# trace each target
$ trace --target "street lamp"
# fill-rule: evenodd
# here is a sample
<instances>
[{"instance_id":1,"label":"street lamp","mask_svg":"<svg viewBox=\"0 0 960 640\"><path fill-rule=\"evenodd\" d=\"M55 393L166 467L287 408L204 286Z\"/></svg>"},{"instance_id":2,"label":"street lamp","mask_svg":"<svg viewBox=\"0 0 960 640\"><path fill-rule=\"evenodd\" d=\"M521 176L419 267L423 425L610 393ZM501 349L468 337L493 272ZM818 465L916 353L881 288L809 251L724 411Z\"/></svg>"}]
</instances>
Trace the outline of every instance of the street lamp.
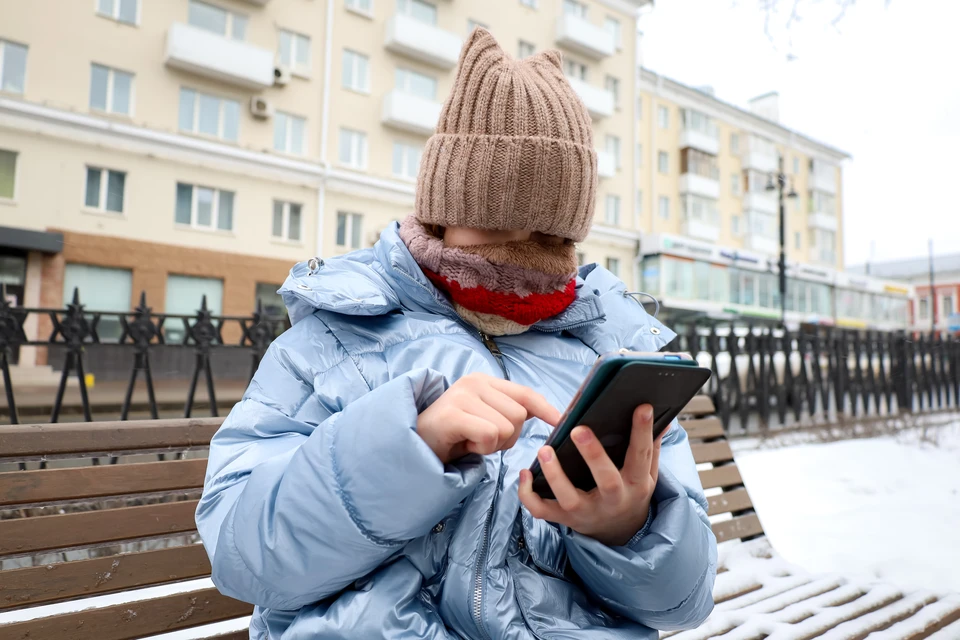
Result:
<instances>
[{"instance_id":1,"label":"street lamp","mask_svg":"<svg viewBox=\"0 0 960 640\"><path fill-rule=\"evenodd\" d=\"M797 194L794 189L792 179L790 183L790 189L788 193L783 193L788 182L784 170L784 159L782 154L779 158L779 165L777 174L770 174L766 187L767 191L778 191L779 217L779 243L780 251L778 268L781 315L781 327L786 331L785 313L786 309L786 260L785 247L786 241L785 198L796 198Z\"/></svg>"}]
</instances>

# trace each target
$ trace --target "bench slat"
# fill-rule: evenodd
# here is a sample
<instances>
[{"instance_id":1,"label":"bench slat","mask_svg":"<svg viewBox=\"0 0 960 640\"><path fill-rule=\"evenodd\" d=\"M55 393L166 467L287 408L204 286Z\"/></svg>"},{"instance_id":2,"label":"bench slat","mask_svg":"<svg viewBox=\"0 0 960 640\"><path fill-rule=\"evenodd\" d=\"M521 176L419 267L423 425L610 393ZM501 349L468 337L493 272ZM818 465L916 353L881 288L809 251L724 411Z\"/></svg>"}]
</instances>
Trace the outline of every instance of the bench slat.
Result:
<instances>
[{"instance_id":1,"label":"bench slat","mask_svg":"<svg viewBox=\"0 0 960 640\"><path fill-rule=\"evenodd\" d=\"M42 638L61 638L73 640L132 640L157 634L243 617L252 613L253 606L223 596L213 588L141 601L125 603L107 607L54 616L0 626L0 640L30 640Z\"/></svg>"},{"instance_id":2,"label":"bench slat","mask_svg":"<svg viewBox=\"0 0 960 640\"><path fill-rule=\"evenodd\" d=\"M742 488L724 492L719 495L708 497L708 515L711 516L731 512L741 511L747 509L752 508L752 502L746 489Z\"/></svg>"},{"instance_id":3,"label":"bench slat","mask_svg":"<svg viewBox=\"0 0 960 640\"><path fill-rule=\"evenodd\" d=\"M13 519L0 521L0 556L26 553L167 534L193 531L196 527L194 517L198 500L176 502L48 516Z\"/></svg>"},{"instance_id":4,"label":"bench slat","mask_svg":"<svg viewBox=\"0 0 960 640\"><path fill-rule=\"evenodd\" d=\"M207 555L201 544L181 547L39 566L4 571L0 580L0 610L59 601L208 576L211 570Z\"/></svg>"},{"instance_id":5,"label":"bench slat","mask_svg":"<svg viewBox=\"0 0 960 640\"><path fill-rule=\"evenodd\" d=\"M0 457L11 458L87 453L98 453L147 449L180 449L206 446L225 418L211 418L127 421L123 422L103 422L5 426L0 431Z\"/></svg>"},{"instance_id":6,"label":"bench slat","mask_svg":"<svg viewBox=\"0 0 960 640\"><path fill-rule=\"evenodd\" d=\"M249 640L250 635L248 630L242 630L223 634L206 638L205 640Z\"/></svg>"},{"instance_id":7,"label":"bench slat","mask_svg":"<svg viewBox=\"0 0 960 640\"><path fill-rule=\"evenodd\" d=\"M84 467L0 473L0 505L14 505L119 495L176 490L202 487L206 466L206 459L189 459L160 462L93 466Z\"/></svg>"},{"instance_id":8,"label":"bench slat","mask_svg":"<svg viewBox=\"0 0 960 640\"><path fill-rule=\"evenodd\" d=\"M733 453L727 441L719 441L710 443L697 443L691 444L691 447L696 464L706 463L725 462L733 460Z\"/></svg>"},{"instance_id":9,"label":"bench slat","mask_svg":"<svg viewBox=\"0 0 960 640\"><path fill-rule=\"evenodd\" d=\"M754 514L750 514L722 522L714 523L712 527L718 543L741 538L762 534L763 530L758 517Z\"/></svg>"},{"instance_id":10,"label":"bench slat","mask_svg":"<svg viewBox=\"0 0 960 640\"><path fill-rule=\"evenodd\" d=\"M695 416L712 414L715 412L715 408L711 398L706 395L697 395L689 402L681 413L681 415L695 415Z\"/></svg>"},{"instance_id":11,"label":"bench slat","mask_svg":"<svg viewBox=\"0 0 960 640\"><path fill-rule=\"evenodd\" d=\"M724 432L721 421L717 418L713 417L690 420L681 420L681 424L687 433L688 437L693 440L721 437L724 436Z\"/></svg>"},{"instance_id":12,"label":"bench slat","mask_svg":"<svg viewBox=\"0 0 960 640\"><path fill-rule=\"evenodd\" d=\"M699 474L703 489L707 489L721 487L725 487L742 484L743 482L736 464L731 464L700 471Z\"/></svg>"}]
</instances>

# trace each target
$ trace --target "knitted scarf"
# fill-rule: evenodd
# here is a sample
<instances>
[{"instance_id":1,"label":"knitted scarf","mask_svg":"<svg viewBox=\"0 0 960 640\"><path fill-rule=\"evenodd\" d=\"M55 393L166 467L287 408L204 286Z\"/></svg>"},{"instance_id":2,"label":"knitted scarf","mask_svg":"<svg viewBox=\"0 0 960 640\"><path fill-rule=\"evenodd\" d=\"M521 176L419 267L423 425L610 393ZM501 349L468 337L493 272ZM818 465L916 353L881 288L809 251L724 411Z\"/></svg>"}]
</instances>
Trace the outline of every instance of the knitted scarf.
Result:
<instances>
[{"instance_id":1,"label":"knitted scarf","mask_svg":"<svg viewBox=\"0 0 960 640\"><path fill-rule=\"evenodd\" d=\"M575 280L577 265L574 245L569 242L556 245L546 245L532 241L523 241L495 244L448 247L412 216L408 216L400 225L400 236L428 279L450 298L458 314L481 332L493 336L521 334L538 321L554 316L568 307L575 298Z\"/></svg>"}]
</instances>

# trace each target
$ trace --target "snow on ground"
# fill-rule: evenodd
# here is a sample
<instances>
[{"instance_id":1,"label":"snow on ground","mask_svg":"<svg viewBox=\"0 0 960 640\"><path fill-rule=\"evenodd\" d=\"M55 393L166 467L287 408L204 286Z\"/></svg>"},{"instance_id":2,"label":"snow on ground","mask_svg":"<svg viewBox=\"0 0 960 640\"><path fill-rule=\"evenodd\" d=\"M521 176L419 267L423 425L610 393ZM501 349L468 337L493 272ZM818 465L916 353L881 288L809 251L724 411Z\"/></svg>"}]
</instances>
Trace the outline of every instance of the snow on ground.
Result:
<instances>
[{"instance_id":1,"label":"snow on ground","mask_svg":"<svg viewBox=\"0 0 960 640\"><path fill-rule=\"evenodd\" d=\"M814 573L835 572L893 582L901 587L960 592L960 422L937 429L936 443L922 442L916 430L893 436L825 443L790 444L785 446L751 440L732 441L737 462L765 530L774 548L787 560Z\"/></svg>"}]
</instances>

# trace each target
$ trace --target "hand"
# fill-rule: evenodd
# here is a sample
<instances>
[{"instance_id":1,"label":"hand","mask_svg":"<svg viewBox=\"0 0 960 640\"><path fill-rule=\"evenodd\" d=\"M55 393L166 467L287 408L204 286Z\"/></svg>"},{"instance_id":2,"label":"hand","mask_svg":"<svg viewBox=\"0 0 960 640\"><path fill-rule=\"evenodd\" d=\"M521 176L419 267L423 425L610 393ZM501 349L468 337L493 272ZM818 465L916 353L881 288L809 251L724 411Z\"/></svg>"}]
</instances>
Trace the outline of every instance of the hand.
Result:
<instances>
[{"instance_id":1,"label":"hand","mask_svg":"<svg viewBox=\"0 0 960 640\"><path fill-rule=\"evenodd\" d=\"M555 496L556 500L545 500L532 490L532 472L527 469L521 471L519 492L520 500L534 517L566 526L610 546L623 546L643 527L647 518L652 496L657 483L659 458L663 433L656 439L652 438L653 422L651 405L640 405L634 412L630 442L622 471L618 470L592 431L587 427L579 426L572 431L571 436L577 448L587 463L596 482L596 488L588 492L577 489L566 476L551 447L542 447L538 454L542 471Z\"/></svg>"},{"instance_id":2,"label":"hand","mask_svg":"<svg viewBox=\"0 0 960 640\"><path fill-rule=\"evenodd\" d=\"M458 380L418 417L417 432L444 464L470 453L485 455L512 447L519 438L524 422L532 417L536 417L555 427L561 414L542 396L531 389L506 380L478 373L468 375Z\"/></svg>"}]
</instances>

